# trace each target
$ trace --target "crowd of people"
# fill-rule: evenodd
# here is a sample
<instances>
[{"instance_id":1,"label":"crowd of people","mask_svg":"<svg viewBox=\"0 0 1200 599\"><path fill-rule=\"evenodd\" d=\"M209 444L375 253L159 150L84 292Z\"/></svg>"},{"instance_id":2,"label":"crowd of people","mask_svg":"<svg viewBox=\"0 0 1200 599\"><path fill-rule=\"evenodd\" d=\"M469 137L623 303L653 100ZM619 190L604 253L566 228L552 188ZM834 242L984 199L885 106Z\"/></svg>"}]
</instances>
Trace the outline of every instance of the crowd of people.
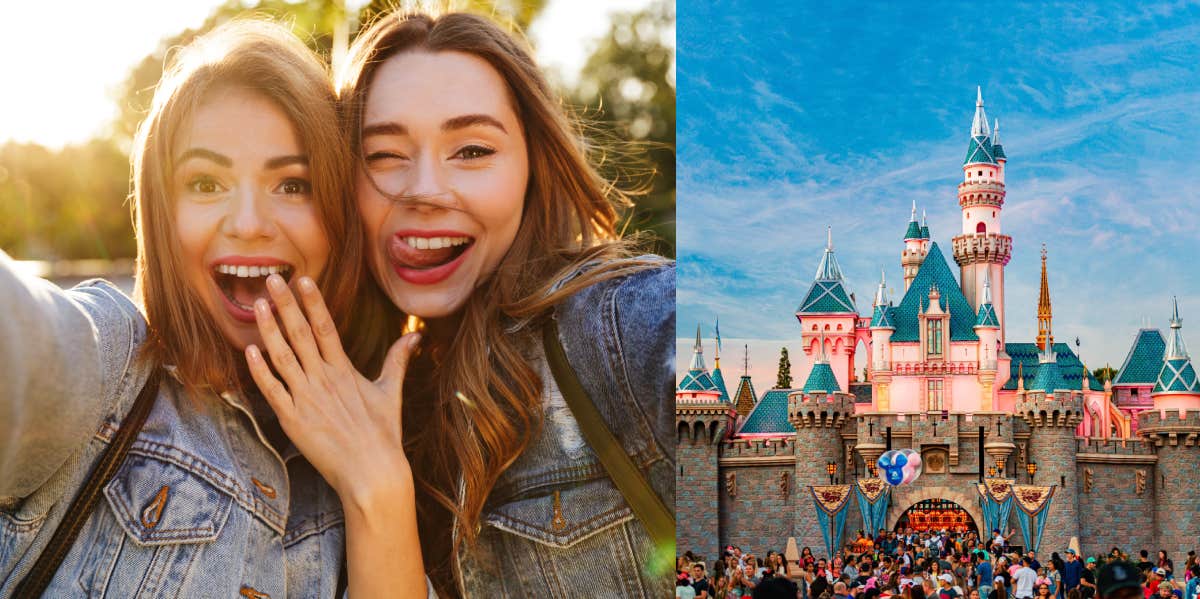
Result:
<instances>
[{"instance_id":1,"label":"crowd of people","mask_svg":"<svg viewBox=\"0 0 1200 599\"><path fill-rule=\"evenodd\" d=\"M772 550L763 555L728 545L717 560L706 561L687 551L677 559L676 597L682 599L1190 599L1199 599L1200 564L1194 551L1189 551L1185 565L1178 569L1165 549L1152 556L1144 549L1134 559L1116 546L1106 554L1085 556L1070 548L1041 558L1033 551L1024 551L1008 544L1013 532L996 530L984 541L976 533L919 532L908 529L901 532L880 530L874 537L861 532L832 557L817 556L806 546L790 562L780 551Z\"/></svg>"}]
</instances>

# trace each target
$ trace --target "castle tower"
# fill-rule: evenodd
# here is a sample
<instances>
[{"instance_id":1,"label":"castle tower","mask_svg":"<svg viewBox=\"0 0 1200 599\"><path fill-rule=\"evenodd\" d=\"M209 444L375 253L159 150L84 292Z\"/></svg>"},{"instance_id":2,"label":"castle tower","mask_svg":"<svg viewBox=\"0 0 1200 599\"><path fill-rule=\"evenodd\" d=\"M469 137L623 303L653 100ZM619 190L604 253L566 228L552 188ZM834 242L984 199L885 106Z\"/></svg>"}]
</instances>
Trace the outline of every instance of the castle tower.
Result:
<instances>
[{"instance_id":1,"label":"castle tower","mask_svg":"<svg viewBox=\"0 0 1200 599\"><path fill-rule=\"evenodd\" d=\"M979 377L981 392L980 409L986 411L993 410L993 403L999 356L998 343L1000 326L992 302L989 272L985 270L983 293L977 314L974 330L979 338Z\"/></svg>"},{"instance_id":2,"label":"castle tower","mask_svg":"<svg viewBox=\"0 0 1200 599\"><path fill-rule=\"evenodd\" d=\"M920 225L917 220L915 199L912 205L911 217L904 238L904 249L901 256L901 260L905 290L907 290L916 276L928 252L928 228Z\"/></svg>"},{"instance_id":3,"label":"castle tower","mask_svg":"<svg viewBox=\"0 0 1200 599\"><path fill-rule=\"evenodd\" d=\"M1052 346L1047 343L1043 347L1036 373L1030 386L1019 393L1015 408L1016 415L1024 419L1030 428L1028 459L1038 464L1035 484L1058 485L1046 523L1041 547L1067 548L1071 538L1079 535L1075 431L1083 418L1083 395L1081 391L1071 391L1067 389Z\"/></svg>"},{"instance_id":4,"label":"castle tower","mask_svg":"<svg viewBox=\"0 0 1200 599\"><path fill-rule=\"evenodd\" d=\"M1193 477L1197 455L1194 441L1200 433L1200 386L1182 337L1182 320L1179 315L1178 300L1174 299L1169 335L1161 369L1152 394L1155 409L1139 414L1139 433L1155 443L1157 456L1158 494L1155 506L1159 545L1168 551L1180 555L1193 548L1195 538L1200 534L1200 516L1195 509L1194 490L1184 483Z\"/></svg>"},{"instance_id":5,"label":"castle tower","mask_svg":"<svg viewBox=\"0 0 1200 599\"><path fill-rule=\"evenodd\" d=\"M729 403L721 400L721 395L705 366L698 325L693 357L688 372L677 387L675 412L677 440L676 502L689 517L680 519L677 525L677 542L679 547L692 547L708 556L719 556L719 488L718 451L734 413Z\"/></svg>"},{"instance_id":6,"label":"castle tower","mask_svg":"<svg viewBox=\"0 0 1200 599\"><path fill-rule=\"evenodd\" d=\"M872 393L876 411L890 411L891 355L890 340L895 328L894 323L894 307L887 296L885 275L881 271L881 280L875 297L870 327L872 355L870 361L871 382L873 386ZM914 220L911 225L917 225Z\"/></svg>"},{"instance_id":7,"label":"castle tower","mask_svg":"<svg viewBox=\"0 0 1200 599\"><path fill-rule=\"evenodd\" d=\"M1051 329L1052 311L1049 290L1046 264L1047 254L1044 243L1041 252L1041 279L1038 308L1038 328L1037 343L1039 347L1047 346L1047 340L1051 347L1054 343Z\"/></svg>"},{"instance_id":8,"label":"castle tower","mask_svg":"<svg viewBox=\"0 0 1200 599\"><path fill-rule=\"evenodd\" d=\"M846 289L844 279L835 255L830 230L827 234L827 243L812 284L796 312L801 327L804 352L808 358L801 360L798 380L805 380L811 371L816 356L823 351L828 357L829 363L842 389L849 389L854 361L856 334L855 329L858 317L853 294Z\"/></svg>"},{"instance_id":9,"label":"castle tower","mask_svg":"<svg viewBox=\"0 0 1200 599\"><path fill-rule=\"evenodd\" d=\"M732 400L736 412L739 419L746 418L756 405L757 399L752 383L751 378L748 373L748 344L743 347L745 352L744 359L744 370Z\"/></svg>"},{"instance_id":10,"label":"castle tower","mask_svg":"<svg viewBox=\"0 0 1200 599\"><path fill-rule=\"evenodd\" d=\"M836 481L845 479L846 462L841 433L844 427L853 424L854 396L840 391L839 383L825 355L818 354L802 390L789 394L789 421L796 430L796 462L794 475L796 499L797 511L795 530L797 545L823 548L824 542L808 488L813 485L827 485L830 481L825 465L831 462L838 466Z\"/></svg>"},{"instance_id":11,"label":"castle tower","mask_svg":"<svg viewBox=\"0 0 1200 599\"><path fill-rule=\"evenodd\" d=\"M974 311L979 309L986 271L992 287L993 307L999 323L999 338L1003 344L1005 336L1004 268L1011 258L1012 237L1002 234L1000 216L1005 197L1004 172L1007 159L989 127L980 91L977 87L977 99L968 151L963 167L964 181L958 185L958 198L962 213L962 232L952 240L954 259L960 267L960 283L963 293Z\"/></svg>"},{"instance_id":12,"label":"castle tower","mask_svg":"<svg viewBox=\"0 0 1200 599\"><path fill-rule=\"evenodd\" d=\"M724 401L731 401L721 369L720 362L720 355L721 339L719 331L719 319L717 319L715 327L714 367L711 375L714 383L721 393L721 399Z\"/></svg>"}]
</instances>

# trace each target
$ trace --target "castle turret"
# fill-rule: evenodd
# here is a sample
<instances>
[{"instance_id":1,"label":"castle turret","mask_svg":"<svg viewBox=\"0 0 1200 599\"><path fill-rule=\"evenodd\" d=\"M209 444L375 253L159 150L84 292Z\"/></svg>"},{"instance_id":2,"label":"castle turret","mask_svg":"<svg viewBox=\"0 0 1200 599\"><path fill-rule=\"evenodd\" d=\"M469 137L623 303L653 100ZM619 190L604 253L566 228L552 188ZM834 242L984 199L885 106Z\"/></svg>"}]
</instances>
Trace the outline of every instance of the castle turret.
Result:
<instances>
[{"instance_id":1,"label":"castle turret","mask_svg":"<svg viewBox=\"0 0 1200 599\"><path fill-rule=\"evenodd\" d=\"M962 211L962 233L952 239L954 259L960 267L960 283L963 293L974 311L979 309L986 271L990 280L993 306L999 326L999 340L1005 340L1004 268L1011 258L1012 238L1002 234L1000 216L1005 197L1003 170L1006 158L989 128L980 91L977 87L976 111L972 124L968 153L963 165L964 181L958 185L959 204Z\"/></svg>"},{"instance_id":2,"label":"castle turret","mask_svg":"<svg viewBox=\"0 0 1200 599\"><path fill-rule=\"evenodd\" d=\"M911 217L904 238L904 247L901 258L905 288L907 290L916 276L927 254L927 246L924 240L928 238L928 234L923 234L921 226L917 219L915 199L912 204Z\"/></svg>"},{"instance_id":3,"label":"castle turret","mask_svg":"<svg viewBox=\"0 0 1200 599\"><path fill-rule=\"evenodd\" d=\"M979 338L979 351L980 409L988 412L993 409L993 400L995 396L995 386L998 369L999 347L999 323L992 303L990 283L990 275L985 271L983 294L977 314L974 330Z\"/></svg>"},{"instance_id":4,"label":"castle turret","mask_svg":"<svg viewBox=\"0 0 1200 599\"><path fill-rule=\"evenodd\" d=\"M1200 534L1200 513L1195 510L1194 487L1186 482L1194 478L1196 458L1195 444L1200 437L1200 385L1183 340L1177 299L1174 299L1169 334L1161 368L1152 395L1155 409L1138 414L1138 433L1156 445L1158 485L1155 505L1159 547L1177 555L1194 548L1195 540Z\"/></svg>"},{"instance_id":5,"label":"castle turret","mask_svg":"<svg viewBox=\"0 0 1200 599\"><path fill-rule=\"evenodd\" d=\"M890 411L891 355L890 340L895 329L894 322L894 307L887 295L885 275L881 271L881 278L875 299L870 327L871 341L870 379L873 386L872 393L876 411Z\"/></svg>"},{"instance_id":6,"label":"castle turret","mask_svg":"<svg viewBox=\"0 0 1200 599\"><path fill-rule=\"evenodd\" d=\"M719 555L719 489L718 450L733 417L732 406L721 398L721 394L705 367L699 326L697 326L696 342L690 367L676 391L677 462L679 467L676 473L677 506L690 517L680 519L677 526L677 538L680 546L694 548L706 555Z\"/></svg>"},{"instance_id":7,"label":"castle turret","mask_svg":"<svg viewBox=\"0 0 1200 599\"><path fill-rule=\"evenodd\" d=\"M813 362L818 353L823 352L828 356L829 363L843 389L848 389L852 378L856 336L855 330L858 318L853 294L848 291L833 248L831 229L827 234L827 243L812 284L796 312L802 331L802 342L807 359L801 360L798 380L804 380L811 370Z\"/></svg>"},{"instance_id":8,"label":"castle turret","mask_svg":"<svg viewBox=\"0 0 1200 599\"><path fill-rule=\"evenodd\" d=\"M809 485L827 485L831 481L825 465L833 463L837 469L836 481L845 480L846 458L841 433L844 428L853 426L854 396L839 390L838 382L824 355L818 355L802 391L793 392L788 395L789 421L796 430L796 463L794 476L798 505L806 505L804 509L797 509L795 535L799 546L824 547L824 542L816 514L807 495Z\"/></svg>"},{"instance_id":9,"label":"castle turret","mask_svg":"<svg viewBox=\"0 0 1200 599\"><path fill-rule=\"evenodd\" d=\"M1035 484L1058 485L1045 526L1042 547L1066 547L1079 533L1079 516L1077 484L1075 430L1083 419L1083 395L1081 391L1067 390L1052 344L1046 343L1043 348L1033 381L1018 397L1015 408L1016 414L1025 420L1030 429L1028 459L1038 464Z\"/></svg>"}]
</instances>

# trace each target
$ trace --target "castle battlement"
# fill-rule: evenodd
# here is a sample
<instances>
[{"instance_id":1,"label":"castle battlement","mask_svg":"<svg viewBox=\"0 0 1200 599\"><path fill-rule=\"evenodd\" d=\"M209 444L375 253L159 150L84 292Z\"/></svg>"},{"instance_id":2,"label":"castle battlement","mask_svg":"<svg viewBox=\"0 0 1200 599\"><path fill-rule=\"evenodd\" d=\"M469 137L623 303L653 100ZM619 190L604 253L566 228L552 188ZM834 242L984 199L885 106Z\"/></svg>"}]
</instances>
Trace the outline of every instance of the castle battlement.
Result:
<instances>
[{"instance_id":1,"label":"castle battlement","mask_svg":"<svg viewBox=\"0 0 1200 599\"><path fill-rule=\"evenodd\" d=\"M721 458L748 458L786 456L795 457L795 439L794 434L786 437L770 438L738 438L725 440L722 445Z\"/></svg>"},{"instance_id":2,"label":"castle battlement","mask_svg":"<svg viewBox=\"0 0 1200 599\"><path fill-rule=\"evenodd\" d=\"M1138 414L1138 434L1146 438L1158 447L1169 446L1180 446L1190 447L1200 445L1200 410L1148 410Z\"/></svg>"},{"instance_id":3,"label":"castle battlement","mask_svg":"<svg viewBox=\"0 0 1200 599\"><path fill-rule=\"evenodd\" d=\"M847 393L838 392L830 394L822 392L814 392L806 394L802 392L792 392L788 398L788 406L789 420L795 428L806 428L817 427L832 428L841 427L847 420L853 416L855 409L854 396Z\"/></svg>"},{"instance_id":4,"label":"castle battlement","mask_svg":"<svg viewBox=\"0 0 1200 599\"><path fill-rule=\"evenodd\" d=\"M1081 392L1075 391L1057 391L1047 394L1036 392L1027 392L1025 396L1018 399L1014 410L1016 414L1023 418L1030 427L1055 427L1075 429L1083 419L1083 396Z\"/></svg>"},{"instance_id":5,"label":"castle battlement","mask_svg":"<svg viewBox=\"0 0 1200 599\"><path fill-rule=\"evenodd\" d=\"M1012 244L1012 238L1006 235L991 233L974 233L955 236L952 240L952 246L954 259L959 266L976 263L998 263L1006 265L1011 260Z\"/></svg>"},{"instance_id":6,"label":"castle battlement","mask_svg":"<svg viewBox=\"0 0 1200 599\"><path fill-rule=\"evenodd\" d=\"M1153 456L1155 452L1153 443L1141 438L1130 439L1108 438L1094 438L1076 437L1076 453L1080 454L1124 456Z\"/></svg>"}]
</instances>

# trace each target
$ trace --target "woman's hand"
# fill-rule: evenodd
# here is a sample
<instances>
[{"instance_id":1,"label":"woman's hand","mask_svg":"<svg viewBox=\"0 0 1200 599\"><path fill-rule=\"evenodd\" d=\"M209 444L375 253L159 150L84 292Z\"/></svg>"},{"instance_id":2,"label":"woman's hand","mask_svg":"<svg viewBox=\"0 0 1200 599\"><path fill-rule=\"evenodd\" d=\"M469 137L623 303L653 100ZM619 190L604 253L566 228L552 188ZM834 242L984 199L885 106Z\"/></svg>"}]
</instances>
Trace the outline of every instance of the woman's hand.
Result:
<instances>
[{"instance_id":1,"label":"woman's hand","mask_svg":"<svg viewBox=\"0 0 1200 599\"><path fill-rule=\"evenodd\" d=\"M250 372L290 439L338 493L343 502L368 501L378 495L400 490L395 485L411 485L411 471L402 445L401 392L405 369L419 334L406 335L390 348L379 379L371 382L361 375L346 356L334 323L314 282L306 276L297 282L307 318L281 276L271 274L266 284L287 336L286 340L265 298L254 303L257 323L268 356L283 381L275 378L258 347L251 345L245 349Z\"/></svg>"},{"instance_id":2,"label":"woman's hand","mask_svg":"<svg viewBox=\"0 0 1200 599\"><path fill-rule=\"evenodd\" d=\"M347 534L348 591L352 597L425 596L427 588L416 521L415 493L411 469L402 447L401 392L406 366L420 334L405 335L390 348L379 379L371 382L360 374L345 354L334 323L313 280L303 277L298 282L307 319L281 277L271 274L266 284L287 335L286 341L267 302L261 298L254 304L257 322L267 353L284 382L275 378L258 347L250 344L245 351L251 374L291 440L340 496Z\"/></svg>"}]
</instances>

